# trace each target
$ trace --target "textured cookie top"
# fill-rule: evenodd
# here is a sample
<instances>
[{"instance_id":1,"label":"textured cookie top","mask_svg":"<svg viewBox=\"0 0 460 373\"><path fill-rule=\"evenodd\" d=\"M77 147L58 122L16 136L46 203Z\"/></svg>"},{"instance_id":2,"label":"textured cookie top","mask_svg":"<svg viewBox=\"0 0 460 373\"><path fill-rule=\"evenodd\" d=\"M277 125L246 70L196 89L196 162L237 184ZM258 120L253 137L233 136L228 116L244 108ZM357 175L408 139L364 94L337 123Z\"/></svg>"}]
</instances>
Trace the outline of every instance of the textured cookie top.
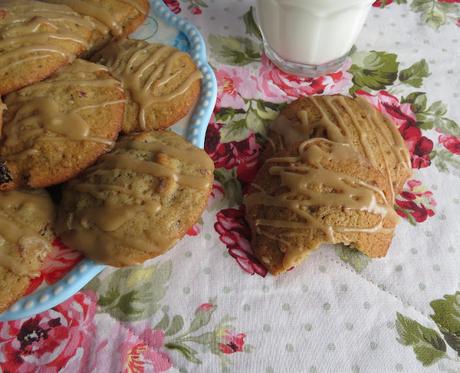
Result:
<instances>
[{"instance_id":1,"label":"textured cookie top","mask_svg":"<svg viewBox=\"0 0 460 373\"><path fill-rule=\"evenodd\" d=\"M51 248L50 242L52 238L51 229L55 216L55 209L50 197L45 191L9 191L11 192L0 192L0 268L8 270L17 275L33 277L37 274L42 260L47 255Z\"/></svg>"},{"instance_id":2,"label":"textured cookie top","mask_svg":"<svg viewBox=\"0 0 460 373\"><path fill-rule=\"evenodd\" d=\"M92 33L95 29L95 24L90 19L85 19L65 5L48 4L40 1L22 0L0 0L0 95L6 94L48 77L60 67L74 60L76 56L88 49Z\"/></svg>"},{"instance_id":3,"label":"textured cookie top","mask_svg":"<svg viewBox=\"0 0 460 373\"><path fill-rule=\"evenodd\" d=\"M96 261L116 266L134 265L161 254L170 248L197 221L205 207L212 186L213 174L213 162L204 151L195 147L173 132L165 131L153 131L126 137L119 141L113 151L101 157L96 164L70 183L64 188L57 226L57 231L64 243L80 251Z\"/></svg>"},{"instance_id":4,"label":"textured cookie top","mask_svg":"<svg viewBox=\"0 0 460 373\"><path fill-rule=\"evenodd\" d=\"M388 183L389 199L394 201L394 195L401 191L406 180L411 174L411 169L409 153L399 132L390 119L380 113L363 99L359 97L354 99L339 95L332 96L316 96L300 98L287 106L271 126L271 145L267 151L266 157L275 151L294 145L311 138L326 138L335 142L350 144L354 150L368 159L371 164L385 175Z\"/></svg>"},{"instance_id":5,"label":"textured cookie top","mask_svg":"<svg viewBox=\"0 0 460 373\"><path fill-rule=\"evenodd\" d=\"M348 144L343 144L324 139L314 139L303 142L298 146L281 152L267 159L257 175L245 200L247 218L253 234L252 246L256 254L268 269L274 274L285 271L294 266L321 243L342 243L353 246L371 257L377 257L385 255L391 242L393 231L398 219L391 203L386 198L385 177Z\"/></svg>"},{"instance_id":6,"label":"textured cookie top","mask_svg":"<svg viewBox=\"0 0 460 373\"><path fill-rule=\"evenodd\" d=\"M105 67L81 60L77 60L72 64L64 67L53 76L46 80L24 88L5 97L5 103L8 109L5 114L0 151L0 158L8 172L2 174L4 179L7 175L13 181L0 184L0 190L10 190L24 186L36 188L48 186L65 181L74 176L94 162L98 156L110 149L120 130L123 117L124 103L124 94L120 83L112 78Z\"/></svg>"},{"instance_id":7,"label":"textured cookie top","mask_svg":"<svg viewBox=\"0 0 460 373\"><path fill-rule=\"evenodd\" d=\"M54 206L48 194L44 191L13 191L0 193L0 313L7 308L24 294L32 278L38 275L43 261L52 248L51 243L53 236L51 229L55 216Z\"/></svg>"},{"instance_id":8,"label":"textured cookie top","mask_svg":"<svg viewBox=\"0 0 460 373\"><path fill-rule=\"evenodd\" d=\"M78 13L92 20L95 24L96 30L93 34L91 42L93 51L97 50L112 38L117 39L126 36L135 31L137 27L143 23L149 11L149 4L148 0L43 0L50 3L63 4L68 6Z\"/></svg>"},{"instance_id":9,"label":"textured cookie top","mask_svg":"<svg viewBox=\"0 0 460 373\"><path fill-rule=\"evenodd\" d=\"M108 46L94 56L93 60L106 65L117 79L121 80L129 95L123 130L126 133L141 130L164 128L174 123L185 115L193 105L199 93L201 73L196 67L189 55L169 46L158 44L151 44L145 41L135 40L121 40Z\"/></svg>"}]
</instances>

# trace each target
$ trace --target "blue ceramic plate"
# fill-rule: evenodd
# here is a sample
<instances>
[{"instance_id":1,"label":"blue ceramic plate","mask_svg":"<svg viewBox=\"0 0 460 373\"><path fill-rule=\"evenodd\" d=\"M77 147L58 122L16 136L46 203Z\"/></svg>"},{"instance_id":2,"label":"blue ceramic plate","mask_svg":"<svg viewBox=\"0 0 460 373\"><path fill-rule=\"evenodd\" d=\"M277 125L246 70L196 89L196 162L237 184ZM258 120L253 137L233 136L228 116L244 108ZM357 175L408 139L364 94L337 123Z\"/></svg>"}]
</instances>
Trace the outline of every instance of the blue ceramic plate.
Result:
<instances>
[{"instance_id":1,"label":"blue ceramic plate","mask_svg":"<svg viewBox=\"0 0 460 373\"><path fill-rule=\"evenodd\" d=\"M137 39L142 39L153 42L158 42L171 45L190 54L203 75L201 95L192 113L172 127L175 132L179 133L195 145L202 148L204 144L206 129L214 107L217 93L217 86L214 74L207 61L206 49L204 41L201 35L194 25L172 13L162 0L150 0L151 8L149 16L146 21L131 37ZM84 259L75 266L67 275L55 284L40 288L33 293L23 298L11 306L9 310L0 315L0 321L14 320L27 317L51 308L67 299L77 292L104 269L105 265L100 265L88 259Z\"/></svg>"}]
</instances>

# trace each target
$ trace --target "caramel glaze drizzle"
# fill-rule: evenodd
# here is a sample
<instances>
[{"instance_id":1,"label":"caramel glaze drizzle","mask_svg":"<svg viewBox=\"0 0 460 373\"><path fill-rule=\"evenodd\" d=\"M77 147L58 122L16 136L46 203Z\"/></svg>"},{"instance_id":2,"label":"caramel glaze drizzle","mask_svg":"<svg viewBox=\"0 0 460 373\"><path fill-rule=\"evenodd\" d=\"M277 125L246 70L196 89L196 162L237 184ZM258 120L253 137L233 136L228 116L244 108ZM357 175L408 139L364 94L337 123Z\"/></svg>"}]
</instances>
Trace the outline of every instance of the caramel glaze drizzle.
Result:
<instances>
[{"instance_id":1,"label":"caramel glaze drizzle","mask_svg":"<svg viewBox=\"0 0 460 373\"><path fill-rule=\"evenodd\" d=\"M54 207L48 196L31 192L26 192L12 191L0 193L0 244L4 241L16 246L19 251L19 256L13 256L0 249L0 266L4 267L16 274L20 276L28 276L33 277L39 274L36 268L32 268L28 261L31 260L27 256L32 254L40 259L44 258L49 252L51 248L51 244L38 233L17 218L17 214L13 215L7 212L10 210L24 210L28 213L39 215L43 221L48 221L52 223L54 219ZM38 246L38 253L27 253L29 249L35 250Z\"/></svg>"},{"instance_id":2,"label":"caramel glaze drizzle","mask_svg":"<svg viewBox=\"0 0 460 373\"><path fill-rule=\"evenodd\" d=\"M308 113L304 111L298 111L298 122L292 122L281 115L272 125L271 129L283 137L284 142L288 145L297 143L303 139L314 137L325 137L335 142L354 145L350 131L337 109L337 104L344 108L351 119L352 124L357 133L364 154L373 166L386 173L389 187L391 193L390 200L394 202L395 195L393 183L394 181L388 163L387 156L382 148L382 142L387 143L391 150L402 166L407 169L411 169L410 157L402 138L394 124L383 114L384 124L391 134L391 138L378 122L377 114L367 101L360 97L356 98L357 103L366 110L369 121L360 119L350 106L345 98L340 96L322 96L321 101L312 95L311 101L321 114L321 119L314 123L309 121ZM367 135L368 130L378 134L377 149L370 145ZM376 159L376 152L380 153L384 162L383 167ZM329 112L333 112L333 118L330 117Z\"/></svg>"},{"instance_id":3,"label":"caramel glaze drizzle","mask_svg":"<svg viewBox=\"0 0 460 373\"><path fill-rule=\"evenodd\" d=\"M93 18L102 24L109 29L114 36L120 36L123 31L121 24L116 21L114 16L107 10L102 6L95 4L97 3L92 4L90 1L76 0L59 0L59 3L66 5L75 11L83 15L89 16Z\"/></svg>"},{"instance_id":4,"label":"caramel glaze drizzle","mask_svg":"<svg viewBox=\"0 0 460 373\"><path fill-rule=\"evenodd\" d=\"M134 102L139 105L139 112L138 119L142 130L146 130L146 112L151 105L169 102L173 100L186 92L194 82L201 79L202 75L200 71L196 70L189 75L178 87L168 94L162 95L158 95L157 90L169 82L177 76L180 71L173 73L174 65L180 58L186 54L168 46L160 46L153 44L146 45L141 41L137 42L133 42L129 45L124 45L123 42L114 43L111 47L107 47L103 53L109 56L103 55L100 59L101 62L110 68L112 74L123 83L124 87L129 91Z\"/></svg>"},{"instance_id":5,"label":"caramel glaze drizzle","mask_svg":"<svg viewBox=\"0 0 460 373\"><path fill-rule=\"evenodd\" d=\"M22 96L18 94L7 95L5 102L8 108L15 113L12 120L4 129L5 138L4 145L10 147L15 147L24 142L31 148L38 139L50 141L60 139L65 139L77 141L88 141L113 146L115 142L101 137L91 136L91 129L89 123L84 120L80 113L89 110L95 110L109 106L124 103L126 100L115 100L91 103L87 105L77 107L67 112L62 112L57 102L51 97L38 97ZM38 83L32 86L36 92L49 85L56 86L65 86L90 87L94 88L121 87L115 79L95 79L87 74L98 71L104 71L103 67L95 66L89 62L83 66L88 68L88 73L77 72L62 74L62 76L74 76L82 79L68 80L59 80L55 79ZM80 60L76 60L72 68L79 69ZM10 154L3 158L7 159L16 156L21 153ZM27 149L27 152L34 149Z\"/></svg>"},{"instance_id":6,"label":"caramel glaze drizzle","mask_svg":"<svg viewBox=\"0 0 460 373\"><path fill-rule=\"evenodd\" d=\"M107 257L115 247L131 247L146 252L161 253L171 247L175 241L170 239L162 232L151 230L145 232L146 238L131 238L128 243L113 235L115 231L141 213L153 215L161 210L161 204L135 191L116 185L74 181L70 183L68 189L83 193L87 193L98 199L105 200L107 193L121 194L131 198L132 203L124 206L115 206L107 202L100 206L84 208L75 214L71 214L66 224L57 229L63 234L64 241L76 248L80 249L95 259L107 263ZM179 185L201 190L209 189L209 181L202 177L181 174L175 169L152 161L136 159L133 155L130 155L129 150L143 151L155 158L155 154L162 153L187 163L197 165L201 169L212 170L212 161L203 151L193 148L184 149L183 144L170 140L169 143L136 141L128 138L117 143L113 153L104 155L96 165L87 170L85 174L100 175L115 169L128 171L152 176L161 179L166 178Z\"/></svg>"},{"instance_id":7,"label":"caramel glaze drizzle","mask_svg":"<svg viewBox=\"0 0 460 373\"><path fill-rule=\"evenodd\" d=\"M278 176L280 180L280 190L287 190L281 194L273 195L266 192L258 185L253 185L258 191L246 196L245 203L248 209L253 209L257 206L263 206L288 209L294 213L300 218L302 222L292 222L284 220L264 219L256 219L255 224L258 233L281 242L285 247L289 247L289 242L279 235L274 235L269 228L285 228L293 230L292 235L305 235L318 230L324 233L329 243L337 243L334 233L359 232L365 233L392 232L383 226L385 218L397 221L397 216L392 206L387 200L383 191L377 187L350 175L327 169L322 166L325 160L331 162L361 157L353 151L349 144L339 143L324 139L312 139L303 142L298 146L298 155L290 157L276 157L270 158L265 162L277 164L269 167L269 174ZM381 218L375 226L363 228L353 227L340 227L328 225L309 212L310 207L338 207L347 210L366 211ZM322 186L326 191L314 191L313 186ZM383 203L378 202L378 196Z\"/></svg>"},{"instance_id":8,"label":"caramel glaze drizzle","mask_svg":"<svg viewBox=\"0 0 460 373\"><path fill-rule=\"evenodd\" d=\"M146 13L145 11L141 6L138 0L119 0L119 1L128 5L129 5L134 8L140 13L145 15Z\"/></svg>"},{"instance_id":9,"label":"caramel glaze drizzle","mask_svg":"<svg viewBox=\"0 0 460 373\"><path fill-rule=\"evenodd\" d=\"M0 65L7 65L0 70L3 71L13 66L24 62L57 55L64 57L71 61L75 58L74 53L59 45L53 41L65 40L74 42L81 45L86 49L89 47L88 42L80 36L79 29L73 30L69 28L68 24L77 25L82 28L91 31L95 29L94 23L88 19L84 18L65 6L49 4L37 1L5 0L0 2L0 6L7 11L8 24L0 27L0 49L4 50L0 56ZM47 26L53 30L43 31L43 26ZM31 55L40 52L39 56Z\"/></svg>"},{"instance_id":10,"label":"caramel glaze drizzle","mask_svg":"<svg viewBox=\"0 0 460 373\"><path fill-rule=\"evenodd\" d=\"M66 5L78 13L87 16L89 16L96 20L99 31L104 32L104 28L109 29L113 36L118 37L123 34L123 30L122 23L115 18L120 18L121 21L126 15L119 12L114 14L96 2L92 2L87 0L47 0L53 3L62 4ZM117 0L120 2L130 6L137 10L141 14L145 15L145 12L137 1L133 0Z\"/></svg>"}]
</instances>

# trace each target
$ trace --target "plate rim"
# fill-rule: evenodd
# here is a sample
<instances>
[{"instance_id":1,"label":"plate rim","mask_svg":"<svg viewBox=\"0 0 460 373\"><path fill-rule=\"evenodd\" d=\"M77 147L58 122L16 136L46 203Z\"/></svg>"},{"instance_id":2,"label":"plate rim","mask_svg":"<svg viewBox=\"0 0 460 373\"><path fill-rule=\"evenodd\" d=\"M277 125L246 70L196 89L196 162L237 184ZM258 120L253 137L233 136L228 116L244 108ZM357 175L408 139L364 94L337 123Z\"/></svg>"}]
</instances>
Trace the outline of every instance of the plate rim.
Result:
<instances>
[{"instance_id":1,"label":"plate rim","mask_svg":"<svg viewBox=\"0 0 460 373\"><path fill-rule=\"evenodd\" d=\"M208 63L206 45L202 35L191 22L173 13L162 0L151 0L150 4L155 15L165 23L185 34L190 46L190 55L203 75L201 87L200 97L192 115L186 130L186 139L200 148L204 148L206 130L212 115L217 97L217 81L213 70ZM26 318L50 309L70 298L105 269L110 266L99 264L88 258L83 258L73 269L57 282L22 298L16 302L0 315L0 322Z\"/></svg>"}]
</instances>

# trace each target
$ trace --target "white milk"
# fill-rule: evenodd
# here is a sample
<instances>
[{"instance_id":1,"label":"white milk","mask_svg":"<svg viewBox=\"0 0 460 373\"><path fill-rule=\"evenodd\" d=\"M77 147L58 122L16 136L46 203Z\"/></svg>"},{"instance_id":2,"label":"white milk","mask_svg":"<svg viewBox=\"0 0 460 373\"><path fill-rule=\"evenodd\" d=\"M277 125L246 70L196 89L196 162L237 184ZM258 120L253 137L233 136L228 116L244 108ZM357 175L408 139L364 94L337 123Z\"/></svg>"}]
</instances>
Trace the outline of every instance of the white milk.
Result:
<instances>
[{"instance_id":1,"label":"white milk","mask_svg":"<svg viewBox=\"0 0 460 373\"><path fill-rule=\"evenodd\" d=\"M257 0L256 14L266 43L283 59L291 62L314 65L318 65L330 62L344 56L353 46L362 28L371 5L374 0Z\"/></svg>"}]
</instances>

